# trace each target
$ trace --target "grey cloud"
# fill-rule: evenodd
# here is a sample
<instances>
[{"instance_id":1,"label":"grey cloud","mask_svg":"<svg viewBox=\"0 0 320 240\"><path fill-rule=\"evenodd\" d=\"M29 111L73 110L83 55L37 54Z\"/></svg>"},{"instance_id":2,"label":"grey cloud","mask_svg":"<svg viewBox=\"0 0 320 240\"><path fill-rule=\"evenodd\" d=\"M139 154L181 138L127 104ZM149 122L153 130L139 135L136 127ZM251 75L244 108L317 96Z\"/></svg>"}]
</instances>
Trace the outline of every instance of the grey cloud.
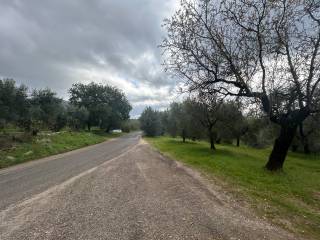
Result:
<instances>
[{"instance_id":1,"label":"grey cloud","mask_svg":"<svg viewBox=\"0 0 320 240\"><path fill-rule=\"evenodd\" d=\"M73 82L94 80L108 82L108 77L113 76L127 82L131 87L127 89L124 81L121 86L133 103L153 100L166 102L171 97L175 84L161 69L160 51L157 47L161 40L163 33L161 29L162 19L170 14L175 0L129 0L123 1L101 0L57 0L53 1L33 0L26 1L22 0L5 0L0 2L0 76L11 77L34 88L50 87L57 91L61 96L67 98L67 90ZM89 79L89 75L78 74L89 68L101 79ZM163 93L164 88L168 90L167 96ZM133 111L137 113L142 109L138 109ZM162 89L158 95L158 89ZM150 90L148 95L148 86Z\"/></svg>"}]
</instances>

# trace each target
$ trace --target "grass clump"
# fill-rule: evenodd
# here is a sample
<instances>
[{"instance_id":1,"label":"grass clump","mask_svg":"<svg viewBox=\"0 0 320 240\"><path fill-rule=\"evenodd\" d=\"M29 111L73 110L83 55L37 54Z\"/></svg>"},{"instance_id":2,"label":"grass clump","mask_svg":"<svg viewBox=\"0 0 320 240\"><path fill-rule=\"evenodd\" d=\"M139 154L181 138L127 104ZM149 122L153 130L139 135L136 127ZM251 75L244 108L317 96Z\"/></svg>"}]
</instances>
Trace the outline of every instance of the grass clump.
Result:
<instances>
[{"instance_id":1,"label":"grass clump","mask_svg":"<svg viewBox=\"0 0 320 240\"><path fill-rule=\"evenodd\" d=\"M245 146L238 147L231 145L217 145L217 150L213 151L209 149L209 144L205 142L192 142L182 143L181 139L177 139L166 137L159 137L157 138L146 138L147 141L157 149L175 159L183 162L213 176L217 177L227 183L230 191L236 192L254 207L261 216L266 217L276 223L292 231L307 235L316 239L320 239L320 159L319 155L307 155L296 153L289 153L284 168L284 172L272 173L263 168L268 158L271 149L256 149Z\"/></svg>"}]
</instances>

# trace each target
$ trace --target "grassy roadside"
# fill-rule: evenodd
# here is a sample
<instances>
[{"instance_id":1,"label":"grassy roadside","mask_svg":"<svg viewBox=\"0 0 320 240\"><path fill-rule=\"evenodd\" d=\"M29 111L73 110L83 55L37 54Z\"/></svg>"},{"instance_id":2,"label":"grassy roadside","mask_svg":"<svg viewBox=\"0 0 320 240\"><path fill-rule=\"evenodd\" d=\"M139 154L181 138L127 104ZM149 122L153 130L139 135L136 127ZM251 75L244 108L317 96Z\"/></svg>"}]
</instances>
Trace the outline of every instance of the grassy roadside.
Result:
<instances>
[{"instance_id":1,"label":"grassy roadside","mask_svg":"<svg viewBox=\"0 0 320 240\"><path fill-rule=\"evenodd\" d=\"M180 139L176 139L167 137L159 137L157 138L145 138L149 143L159 150L172 158L185 163L214 177L217 177L227 183L228 189L232 192L237 193L256 209L258 214L269 219L273 222L280 225L293 232L296 232L315 239L320 239L320 156L313 155L309 156L298 154L290 154L285 164L285 169L283 173L270 173L263 169L263 167L270 152L270 149L256 149L243 146L238 148L230 145L216 145L217 149L214 153L209 149L209 145L204 142L192 142L182 143Z\"/></svg>"},{"instance_id":2,"label":"grassy roadside","mask_svg":"<svg viewBox=\"0 0 320 240\"><path fill-rule=\"evenodd\" d=\"M52 155L69 151L80 148L86 146L96 144L104 141L121 135L120 133L106 133L102 131L96 131L88 132L84 131L80 132L64 131L65 132L53 133L43 133L38 136L33 138L26 142L17 144L13 147L5 150L0 150L0 169L21 163L40 158Z\"/></svg>"}]
</instances>

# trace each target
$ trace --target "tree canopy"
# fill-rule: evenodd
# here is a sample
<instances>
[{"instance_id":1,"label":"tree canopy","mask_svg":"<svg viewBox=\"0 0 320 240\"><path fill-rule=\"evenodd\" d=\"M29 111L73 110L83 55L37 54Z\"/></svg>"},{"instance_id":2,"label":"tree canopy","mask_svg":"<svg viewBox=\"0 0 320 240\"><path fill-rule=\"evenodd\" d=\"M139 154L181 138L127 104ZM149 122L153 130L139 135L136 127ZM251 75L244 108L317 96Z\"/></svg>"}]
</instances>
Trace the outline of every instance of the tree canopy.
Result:
<instances>
[{"instance_id":1,"label":"tree canopy","mask_svg":"<svg viewBox=\"0 0 320 240\"><path fill-rule=\"evenodd\" d=\"M97 84L92 82L92 83L86 85L81 83L75 84L69 89L70 97L70 103L78 107L82 107L86 108L89 114L87 122L88 130L93 126L98 126L105 129L109 131L113 128L121 128L121 122L129 119L129 113L132 108L127 99L125 95L117 88L106 85Z\"/></svg>"},{"instance_id":2,"label":"tree canopy","mask_svg":"<svg viewBox=\"0 0 320 240\"><path fill-rule=\"evenodd\" d=\"M5 130L9 123L13 128L21 128L35 135L41 130L46 130L59 131L67 125L72 129L77 130L81 130L87 125L89 129L92 125L108 131L123 128L124 124L129 118L129 114L131 107L125 95L117 88L106 85L91 83L87 85L79 83L73 85L70 89L70 102L60 99L55 92L48 88L29 91L27 87L23 85L17 85L15 81L10 79L0 79L0 128ZM125 128L130 129L137 128L132 124Z\"/></svg>"},{"instance_id":3,"label":"tree canopy","mask_svg":"<svg viewBox=\"0 0 320 240\"><path fill-rule=\"evenodd\" d=\"M27 98L28 97L27 92L27 88L23 85L17 86L14 80L10 79L0 79L0 120L7 122L14 122L16 123L23 119L26 112L29 106Z\"/></svg>"},{"instance_id":4,"label":"tree canopy","mask_svg":"<svg viewBox=\"0 0 320 240\"><path fill-rule=\"evenodd\" d=\"M161 134L161 123L160 116L159 112L154 110L150 107L146 107L144 111L142 113L139 119L140 121L140 126L141 128L147 136L157 136Z\"/></svg>"}]
</instances>

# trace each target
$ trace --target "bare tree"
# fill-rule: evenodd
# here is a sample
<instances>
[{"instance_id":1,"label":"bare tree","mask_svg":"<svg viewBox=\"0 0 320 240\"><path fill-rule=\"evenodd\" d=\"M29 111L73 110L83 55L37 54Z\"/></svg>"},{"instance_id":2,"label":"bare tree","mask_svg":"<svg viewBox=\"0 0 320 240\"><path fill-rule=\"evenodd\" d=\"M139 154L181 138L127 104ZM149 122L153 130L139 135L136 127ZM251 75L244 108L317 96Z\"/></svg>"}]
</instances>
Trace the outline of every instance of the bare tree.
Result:
<instances>
[{"instance_id":1,"label":"bare tree","mask_svg":"<svg viewBox=\"0 0 320 240\"><path fill-rule=\"evenodd\" d=\"M180 9L171 18L166 20L164 25L167 30L168 34L161 45L164 51L166 69L186 79L189 91L200 90L209 94L250 98L256 100L272 122L280 125L281 129L266 166L270 170L282 169L288 150L299 125L309 116L320 110L316 108L319 98L320 66L319 46L320 42L320 5L318 1L310 0L277 0L273 1L263 0L224 0L220 1L212 0L182 0Z\"/></svg>"}]
</instances>

